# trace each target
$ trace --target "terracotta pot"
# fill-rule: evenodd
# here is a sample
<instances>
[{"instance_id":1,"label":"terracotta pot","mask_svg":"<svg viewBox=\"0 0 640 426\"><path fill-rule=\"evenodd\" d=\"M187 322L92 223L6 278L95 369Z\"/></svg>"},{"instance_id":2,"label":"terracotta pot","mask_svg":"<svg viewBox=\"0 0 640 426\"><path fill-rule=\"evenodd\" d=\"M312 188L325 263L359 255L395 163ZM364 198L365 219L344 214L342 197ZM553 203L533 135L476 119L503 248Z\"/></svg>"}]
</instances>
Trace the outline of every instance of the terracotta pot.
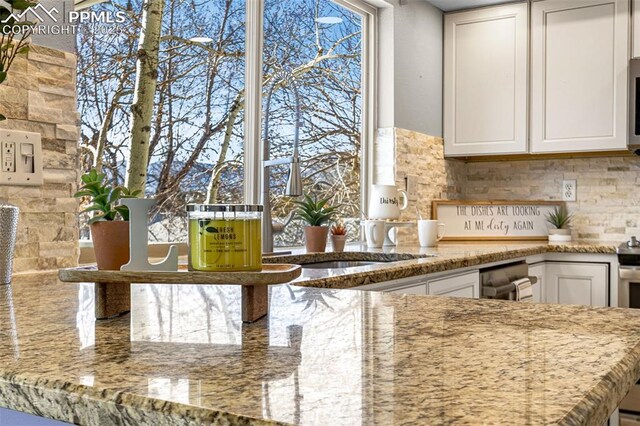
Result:
<instances>
[{"instance_id":1,"label":"terracotta pot","mask_svg":"<svg viewBox=\"0 0 640 426\"><path fill-rule=\"evenodd\" d=\"M103 270L119 270L122 265L128 263L130 255L129 250L129 222L123 221L100 221L91 224L91 232L98 269Z\"/></svg>"},{"instance_id":2,"label":"terracotta pot","mask_svg":"<svg viewBox=\"0 0 640 426\"><path fill-rule=\"evenodd\" d=\"M343 252L346 242L346 235L331 235L332 247L334 252Z\"/></svg>"},{"instance_id":3,"label":"terracotta pot","mask_svg":"<svg viewBox=\"0 0 640 426\"><path fill-rule=\"evenodd\" d=\"M327 240L329 229L327 226L305 226L304 230L305 238L305 245L307 253L316 252L325 252Z\"/></svg>"}]
</instances>

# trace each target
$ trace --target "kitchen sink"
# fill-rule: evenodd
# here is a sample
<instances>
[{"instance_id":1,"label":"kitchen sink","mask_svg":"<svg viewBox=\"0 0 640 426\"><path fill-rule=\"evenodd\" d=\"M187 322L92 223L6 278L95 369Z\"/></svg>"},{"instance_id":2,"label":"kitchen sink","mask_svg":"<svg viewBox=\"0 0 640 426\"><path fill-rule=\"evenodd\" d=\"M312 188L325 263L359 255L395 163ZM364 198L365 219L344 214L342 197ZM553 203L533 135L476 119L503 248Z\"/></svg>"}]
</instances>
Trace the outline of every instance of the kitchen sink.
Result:
<instances>
[{"instance_id":1,"label":"kitchen sink","mask_svg":"<svg viewBox=\"0 0 640 426\"><path fill-rule=\"evenodd\" d=\"M377 261L323 261L325 262L309 263L300 265L307 269L341 269L359 267L374 265L379 264L387 263L389 262Z\"/></svg>"}]
</instances>

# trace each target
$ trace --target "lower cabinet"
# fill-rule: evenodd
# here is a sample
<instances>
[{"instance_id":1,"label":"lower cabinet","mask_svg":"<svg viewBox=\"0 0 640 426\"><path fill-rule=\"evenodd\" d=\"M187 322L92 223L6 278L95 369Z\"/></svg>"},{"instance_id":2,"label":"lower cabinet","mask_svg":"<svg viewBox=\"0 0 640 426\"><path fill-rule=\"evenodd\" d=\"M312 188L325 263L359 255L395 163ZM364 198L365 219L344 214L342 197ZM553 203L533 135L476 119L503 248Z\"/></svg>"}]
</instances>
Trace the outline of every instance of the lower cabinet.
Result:
<instances>
[{"instance_id":1,"label":"lower cabinet","mask_svg":"<svg viewBox=\"0 0 640 426\"><path fill-rule=\"evenodd\" d=\"M537 283L533 285L533 302L541 303L573 304L595 306L609 306L609 283L610 263L572 261L551 261L543 260L529 265L529 275L537 278ZM468 270L441 274L424 275L363 286L358 289L366 290L381 291L399 294L433 295L470 298L477 298L481 296L479 270Z\"/></svg>"},{"instance_id":2,"label":"lower cabinet","mask_svg":"<svg viewBox=\"0 0 640 426\"><path fill-rule=\"evenodd\" d=\"M427 281L427 294L432 295L436 295L469 298L480 298L480 292L479 271L473 271L467 273L435 279Z\"/></svg>"},{"instance_id":3,"label":"lower cabinet","mask_svg":"<svg viewBox=\"0 0 640 426\"><path fill-rule=\"evenodd\" d=\"M537 278L537 282L532 285L533 297L533 303L540 303L545 302L545 274L546 266L544 262L540 262L535 264L529 265L529 275Z\"/></svg>"},{"instance_id":4,"label":"lower cabinet","mask_svg":"<svg viewBox=\"0 0 640 426\"><path fill-rule=\"evenodd\" d=\"M476 270L462 273L458 272L442 276L425 275L359 287L363 290L372 290L400 294L434 295L471 298L480 298L480 293L479 272Z\"/></svg>"},{"instance_id":5,"label":"lower cabinet","mask_svg":"<svg viewBox=\"0 0 640 426\"><path fill-rule=\"evenodd\" d=\"M400 288L394 288L387 290L382 290L390 293L405 294L411 294L426 295L427 293L426 284L413 284L408 286L404 286Z\"/></svg>"},{"instance_id":6,"label":"lower cabinet","mask_svg":"<svg viewBox=\"0 0 640 426\"><path fill-rule=\"evenodd\" d=\"M546 263L545 284L546 302L551 303L596 306L608 306L609 265L601 263L580 263L550 262Z\"/></svg>"}]
</instances>

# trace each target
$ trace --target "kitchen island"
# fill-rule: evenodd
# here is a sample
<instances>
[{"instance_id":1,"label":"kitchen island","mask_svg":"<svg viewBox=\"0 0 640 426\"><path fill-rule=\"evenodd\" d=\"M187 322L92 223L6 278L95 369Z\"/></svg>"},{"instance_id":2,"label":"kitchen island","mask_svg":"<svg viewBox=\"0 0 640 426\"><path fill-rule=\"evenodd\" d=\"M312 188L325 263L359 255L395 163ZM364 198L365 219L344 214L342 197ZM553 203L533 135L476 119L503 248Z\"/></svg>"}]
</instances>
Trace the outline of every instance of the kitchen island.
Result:
<instances>
[{"instance_id":1,"label":"kitchen island","mask_svg":"<svg viewBox=\"0 0 640 426\"><path fill-rule=\"evenodd\" d=\"M285 285L272 287L269 317L252 324L241 323L239 288L230 286L133 285L131 315L95 322L93 284L61 284L53 273L17 277L11 286L0 287L0 406L60 420L89 425L128 424L430 424L602 424L640 375L640 311L407 295ZM301 278L305 285L314 285L311 277Z\"/></svg>"}]
</instances>

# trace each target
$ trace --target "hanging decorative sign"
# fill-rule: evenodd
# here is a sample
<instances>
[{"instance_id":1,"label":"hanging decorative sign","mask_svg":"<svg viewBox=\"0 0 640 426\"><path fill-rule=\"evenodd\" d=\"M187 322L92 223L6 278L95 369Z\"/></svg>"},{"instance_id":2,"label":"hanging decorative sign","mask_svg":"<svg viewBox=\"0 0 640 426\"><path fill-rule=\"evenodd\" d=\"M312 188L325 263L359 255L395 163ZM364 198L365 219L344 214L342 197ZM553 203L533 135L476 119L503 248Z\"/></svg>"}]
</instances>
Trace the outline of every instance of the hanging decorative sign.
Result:
<instances>
[{"instance_id":1,"label":"hanging decorative sign","mask_svg":"<svg viewBox=\"0 0 640 426\"><path fill-rule=\"evenodd\" d=\"M565 203L558 201L493 201L437 200L432 202L432 218L444 223L446 231L443 241L482 240L547 240L549 225L546 220L547 214Z\"/></svg>"}]
</instances>

